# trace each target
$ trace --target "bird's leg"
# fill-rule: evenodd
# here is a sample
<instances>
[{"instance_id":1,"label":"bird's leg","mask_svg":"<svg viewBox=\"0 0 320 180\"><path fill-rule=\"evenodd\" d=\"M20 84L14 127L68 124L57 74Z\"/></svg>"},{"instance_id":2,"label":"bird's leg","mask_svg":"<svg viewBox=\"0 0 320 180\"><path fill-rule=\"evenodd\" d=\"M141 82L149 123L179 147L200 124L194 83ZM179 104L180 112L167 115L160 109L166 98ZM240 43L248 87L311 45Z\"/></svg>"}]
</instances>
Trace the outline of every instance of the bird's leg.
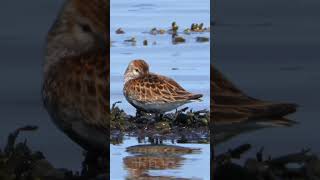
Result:
<instances>
[{"instance_id":1,"label":"bird's leg","mask_svg":"<svg viewBox=\"0 0 320 180\"><path fill-rule=\"evenodd\" d=\"M147 130L150 123L150 121L147 121L145 128L145 130Z\"/></svg>"},{"instance_id":2,"label":"bird's leg","mask_svg":"<svg viewBox=\"0 0 320 180\"><path fill-rule=\"evenodd\" d=\"M142 114L141 110L137 109L136 110L136 118L140 118Z\"/></svg>"},{"instance_id":3,"label":"bird's leg","mask_svg":"<svg viewBox=\"0 0 320 180\"><path fill-rule=\"evenodd\" d=\"M160 113L159 115L159 119L160 121L163 120L163 114Z\"/></svg>"},{"instance_id":4,"label":"bird's leg","mask_svg":"<svg viewBox=\"0 0 320 180\"><path fill-rule=\"evenodd\" d=\"M155 117L156 121L161 121L163 118L163 114L159 113L156 113L155 115L156 119Z\"/></svg>"},{"instance_id":5,"label":"bird's leg","mask_svg":"<svg viewBox=\"0 0 320 180\"><path fill-rule=\"evenodd\" d=\"M148 127L153 120L152 117L150 119L148 118L145 128L146 131L148 128Z\"/></svg>"}]
</instances>

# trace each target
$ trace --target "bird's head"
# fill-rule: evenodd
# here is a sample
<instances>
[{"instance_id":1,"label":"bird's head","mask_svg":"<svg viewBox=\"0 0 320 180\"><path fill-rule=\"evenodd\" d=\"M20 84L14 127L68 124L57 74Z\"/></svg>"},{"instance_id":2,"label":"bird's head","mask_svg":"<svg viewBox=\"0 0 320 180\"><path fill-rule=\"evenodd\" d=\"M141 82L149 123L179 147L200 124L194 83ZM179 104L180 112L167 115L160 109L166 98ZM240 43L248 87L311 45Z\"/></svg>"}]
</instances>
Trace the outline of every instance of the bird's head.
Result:
<instances>
[{"instance_id":1,"label":"bird's head","mask_svg":"<svg viewBox=\"0 0 320 180\"><path fill-rule=\"evenodd\" d=\"M134 60L130 62L126 70L124 75L125 77L125 82L129 81L129 80L138 78L149 73L149 65L143 60Z\"/></svg>"},{"instance_id":2,"label":"bird's head","mask_svg":"<svg viewBox=\"0 0 320 180\"><path fill-rule=\"evenodd\" d=\"M109 39L109 19L108 15L109 9L109 0L67 0L59 14L59 15L54 24L50 30L48 34L47 41L47 56L53 55L58 57L72 55L77 55L77 53L83 53L92 49L104 49L108 48L110 44Z\"/></svg>"}]
</instances>

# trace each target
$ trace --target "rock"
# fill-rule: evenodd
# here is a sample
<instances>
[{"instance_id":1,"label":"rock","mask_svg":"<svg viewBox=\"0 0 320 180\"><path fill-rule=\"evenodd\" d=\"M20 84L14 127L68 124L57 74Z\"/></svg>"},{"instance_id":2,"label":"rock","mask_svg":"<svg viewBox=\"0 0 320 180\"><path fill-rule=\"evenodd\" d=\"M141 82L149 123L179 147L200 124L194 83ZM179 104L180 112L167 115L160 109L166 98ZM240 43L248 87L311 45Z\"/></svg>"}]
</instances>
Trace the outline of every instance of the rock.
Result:
<instances>
[{"instance_id":1,"label":"rock","mask_svg":"<svg viewBox=\"0 0 320 180\"><path fill-rule=\"evenodd\" d=\"M184 30L184 33L188 35L192 34L191 33L191 30L188 28Z\"/></svg>"},{"instance_id":2,"label":"rock","mask_svg":"<svg viewBox=\"0 0 320 180\"><path fill-rule=\"evenodd\" d=\"M116 30L116 34L125 34L124 30L121 28L120 28Z\"/></svg>"},{"instance_id":3,"label":"rock","mask_svg":"<svg viewBox=\"0 0 320 180\"><path fill-rule=\"evenodd\" d=\"M174 39L172 40L174 44L183 43L187 42L186 41L185 38L184 38L180 36L176 36L172 38Z\"/></svg>"},{"instance_id":4,"label":"rock","mask_svg":"<svg viewBox=\"0 0 320 180\"><path fill-rule=\"evenodd\" d=\"M158 33L158 32L156 28L152 28L150 31L150 34L153 35L157 35Z\"/></svg>"},{"instance_id":5,"label":"rock","mask_svg":"<svg viewBox=\"0 0 320 180\"><path fill-rule=\"evenodd\" d=\"M166 30L162 29L153 28L150 30L150 34L153 35L161 34L161 35L166 33Z\"/></svg>"},{"instance_id":6,"label":"rock","mask_svg":"<svg viewBox=\"0 0 320 180\"><path fill-rule=\"evenodd\" d=\"M146 40L144 40L143 43L144 46L147 46L148 45L148 41Z\"/></svg>"},{"instance_id":7,"label":"rock","mask_svg":"<svg viewBox=\"0 0 320 180\"><path fill-rule=\"evenodd\" d=\"M199 42L208 42L209 40L209 38L207 37L196 37L196 41Z\"/></svg>"},{"instance_id":8,"label":"rock","mask_svg":"<svg viewBox=\"0 0 320 180\"><path fill-rule=\"evenodd\" d=\"M134 37L131 38L124 41L126 42L130 42L135 43L136 42L136 38Z\"/></svg>"},{"instance_id":9,"label":"rock","mask_svg":"<svg viewBox=\"0 0 320 180\"><path fill-rule=\"evenodd\" d=\"M165 34L166 32L167 31L163 29L159 29L158 32L160 34Z\"/></svg>"}]
</instances>

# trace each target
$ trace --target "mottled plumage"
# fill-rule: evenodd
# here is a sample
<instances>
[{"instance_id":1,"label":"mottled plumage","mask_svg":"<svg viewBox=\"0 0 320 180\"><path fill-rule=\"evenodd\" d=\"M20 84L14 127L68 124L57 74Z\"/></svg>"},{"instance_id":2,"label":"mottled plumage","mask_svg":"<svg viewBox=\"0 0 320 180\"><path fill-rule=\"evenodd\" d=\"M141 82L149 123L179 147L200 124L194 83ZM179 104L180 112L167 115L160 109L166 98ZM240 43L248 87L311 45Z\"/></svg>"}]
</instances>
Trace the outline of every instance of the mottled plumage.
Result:
<instances>
[{"instance_id":1,"label":"mottled plumage","mask_svg":"<svg viewBox=\"0 0 320 180\"><path fill-rule=\"evenodd\" d=\"M108 17L109 7L109 1L105 0L68 0L63 7L55 23L48 34L46 58L44 65L43 102L45 106L56 125L73 140L86 149L101 149L108 146L109 130L108 114L109 108L109 40L109 21Z\"/></svg>"},{"instance_id":2,"label":"mottled plumage","mask_svg":"<svg viewBox=\"0 0 320 180\"><path fill-rule=\"evenodd\" d=\"M125 73L124 95L130 104L131 104L139 110L146 112L157 113L163 113L174 109L182 105L190 102L194 100L198 100L203 96L200 94L193 94L187 91L183 88L176 82L172 79L161 75L154 74L149 72L149 66L145 61L141 60L133 60L129 65Z\"/></svg>"}]
</instances>

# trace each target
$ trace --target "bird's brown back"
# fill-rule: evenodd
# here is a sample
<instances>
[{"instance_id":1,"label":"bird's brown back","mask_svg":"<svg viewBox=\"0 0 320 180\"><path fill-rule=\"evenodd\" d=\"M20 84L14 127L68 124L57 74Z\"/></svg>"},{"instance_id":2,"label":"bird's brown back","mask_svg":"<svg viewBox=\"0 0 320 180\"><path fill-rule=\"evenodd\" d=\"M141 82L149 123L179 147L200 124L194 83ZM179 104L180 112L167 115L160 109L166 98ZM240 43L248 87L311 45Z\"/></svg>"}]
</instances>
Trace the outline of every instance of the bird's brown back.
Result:
<instances>
[{"instance_id":1,"label":"bird's brown back","mask_svg":"<svg viewBox=\"0 0 320 180\"><path fill-rule=\"evenodd\" d=\"M195 95L187 91L183 88L175 81L167 77L154 74L151 73L129 81L125 84L124 93L128 96L138 101L145 102L150 102L165 103L179 101L185 101L202 98L202 95Z\"/></svg>"}]
</instances>

